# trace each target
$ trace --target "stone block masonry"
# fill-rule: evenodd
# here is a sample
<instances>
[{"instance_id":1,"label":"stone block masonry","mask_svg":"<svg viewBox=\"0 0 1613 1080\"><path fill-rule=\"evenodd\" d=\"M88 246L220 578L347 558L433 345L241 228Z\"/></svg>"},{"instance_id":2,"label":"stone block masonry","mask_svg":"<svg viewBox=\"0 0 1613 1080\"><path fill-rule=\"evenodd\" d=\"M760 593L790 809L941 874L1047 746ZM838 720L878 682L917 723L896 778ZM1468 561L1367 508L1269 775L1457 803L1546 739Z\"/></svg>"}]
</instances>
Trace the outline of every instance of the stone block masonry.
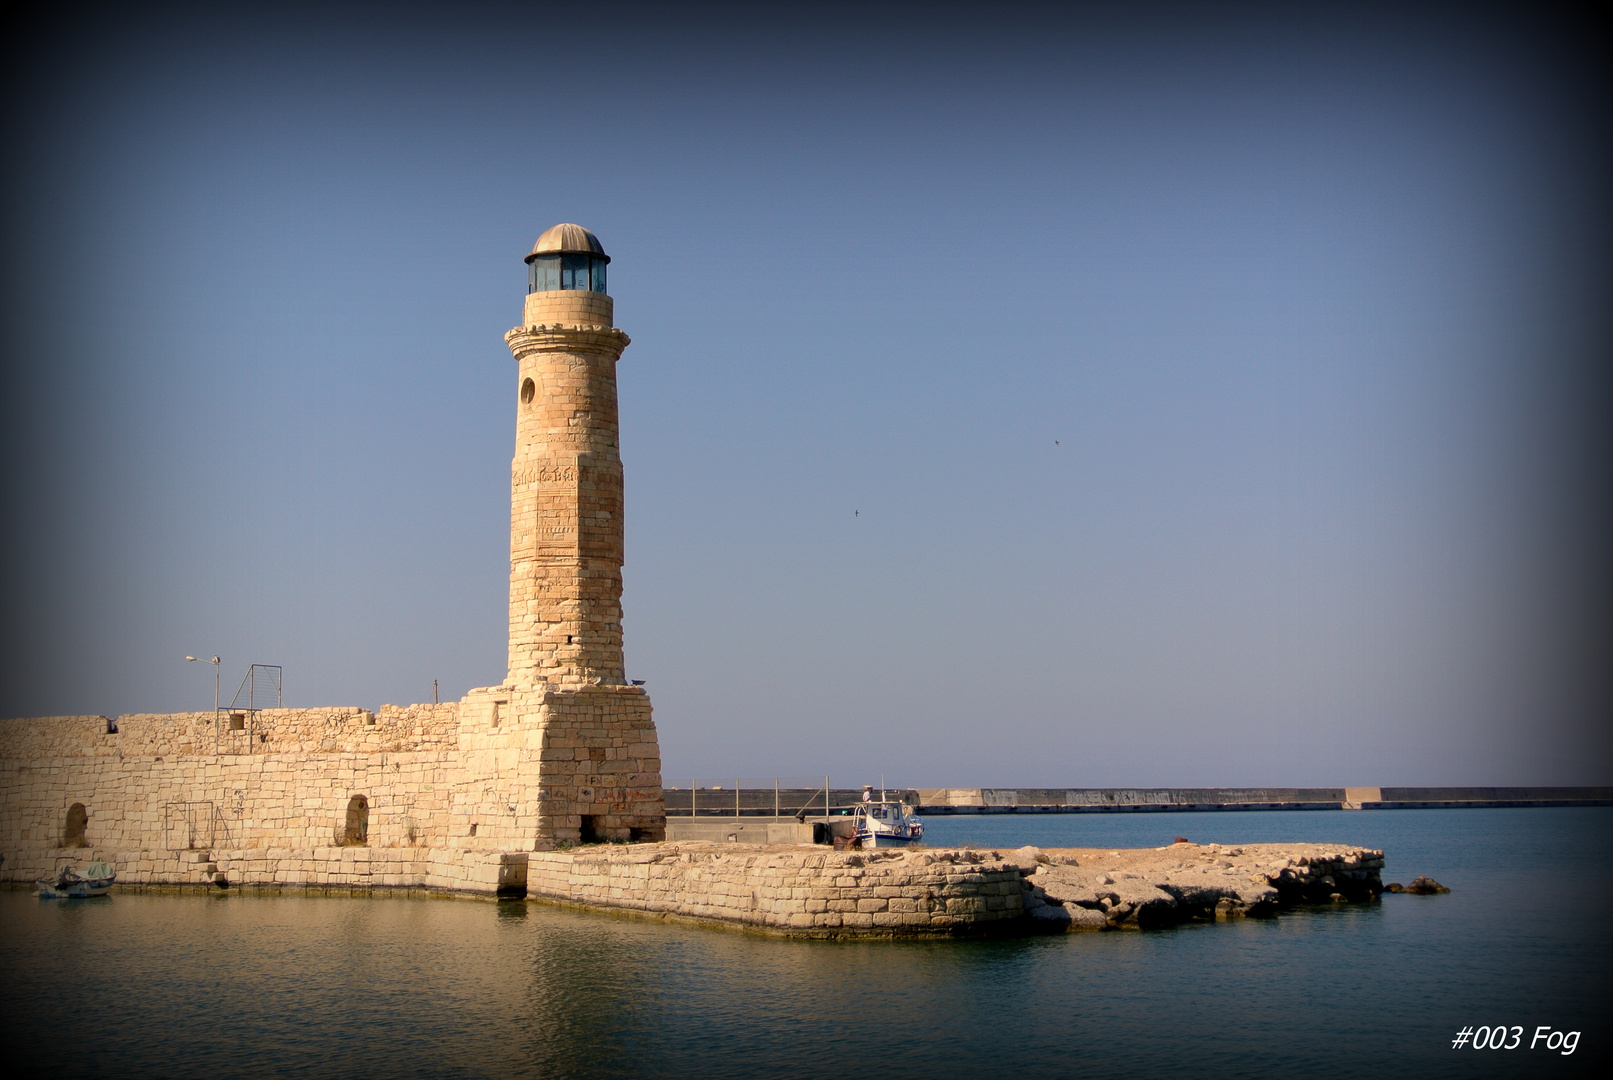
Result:
<instances>
[{"instance_id":1,"label":"stone block masonry","mask_svg":"<svg viewBox=\"0 0 1613 1080\"><path fill-rule=\"evenodd\" d=\"M503 707L522 718L541 712L544 737L535 759L504 756L489 764L500 776L525 779L533 803L539 807L538 834L547 842L661 840L666 830L658 745L648 696L625 678L621 597L625 542L624 473L620 453L616 367L630 340L614 323L614 300L603 291L606 256L598 238L578 225L561 224L542 233L527 260L532 267L521 323L504 336L515 362L515 448L511 463L508 673L502 688ZM496 800L477 814L497 810ZM559 268L573 267L569 281Z\"/></svg>"},{"instance_id":2,"label":"stone block masonry","mask_svg":"<svg viewBox=\"0 0 1613 1080\"><path fill-rule=\"evenodd\" d=\"M475 691L457 704L403 708L264 711L232 727L228 713L51 718L0 723L0 879L26 884L50 874L62 862L110 861L122 886L185 886L342 892L400 889L503 894L648 916L687 919L805 937L920 936L1144 928L1192 919L1268 914L1286 902L1343 902L1377 897L1383 853L1332 845L1173 846L1148 851L993 851L908 849L840 853L820 847L697 842L598 844L560 850L559 834L577 829L583 809L598 828L656 840L660 792L647 706L631 686L531 693L498 687Z\"/></svg>"},{"instance_id":3,"label":"stone block masonry","mask_svg":"<svg viewBox=\"0 0 1613 1080\"><path fill-rule=\"evenodd\" d=\"M658 740L647 693L625 677L621 596L625 541L616 369L630 338L614 326L614 302L604 291L608 258L596 236L572 223L544 231L531 253L522 322L504 336L515 363L515 445L511 464L508 670L501 685L473 690L457 703L363 709L333 708L0 720L0 881L32 883L67 863L109 862L121 886L352 890L421 889L522 896L652 916L685 918L806 936L909 936L1140 925L1204 912L1252 914L1284 895L1376 896L1377 862L1358 850L1285 858L1261 850L1267 869L1244 873L1226 858L1209 868L1175 857L1145 880L1130 871L1102 872L1085 857L966 851L833 852L814 847L667 842ZM1179 805L1169 793L1060 794L1027 800L1065 805ZM961 811L1007 810L1025 802L1022 793L971 789L931 799Z\"/></svg>"},{"instance_id":4,"label":"stone block masonry","mask_svg":"<svg viewBox=\"0 0 1613 1080\"><path fill-rule=\"evenodd\" d=\"M31 881L86 853L112 863L124 883L246 882L277 885L398 885L491 890L509 884L510 856L588 841L660 841L666 833L658 741L647 694L625 678L622 647L623 473L619 454L616 365L630 338L613 326L614 302L604 291L606 256L595 235L564 223L542 233L531 254L522 324L504 336L515 361L515 443L511 474L509 664L503 684L471 691L459 703L366 709L332 708L0 721L0 880Z\"/></svg>"},{"instance_id":5,"label":"stone block masonry","mask_svg":"<svg viewBox=\"0 0 1613 1080\"><path fill-rule=\"evenodd\" d=\"M1370 902L1381 894L1382 851L1338 845L1309 844L1228 846L1179 843L1158 849L1042 851L1028 847L1011 851L906 848L855 852L724 843L680 842L538 853L528 856L526 885L534 899L655 917L680 918L805 937L917 937L989 933L1022 934L1148 929L1187 922L1270 916L1293 904Z\"/></svg>"},{"instance_id":6,"label":"stone block masonry","mask_svg":"<svg viewBox=\"0 0 1613 1080\"><path fill-rule=\"evenodd\" d=\"M994 853L919 849L841 853L813 847L775 847L687 842L536 853L528 857L527 888L531 897L582 906L719 923L808 937L925 936L981 932L1023 923L1023 876L1019 865Z\"/></svg>"},{"instance_id":7,"label":"stone block masonry","mask_svg":"<svg viewBox=\"0 0 1613 1080\"><path fill-rule=\"evenodd\" d=\"M664 835L658 752L648 702L637 686L598 686L520 692L506 686L475 690L461 702L368 710L343 708L154 715L56 717L0 721L0 880L29 883L52 873L59 863L105 859L126 884L384 885L493 891L501 854L541 850L577 839L585 827L601 839L658 840Z\"/></svg>"}]
</instances>

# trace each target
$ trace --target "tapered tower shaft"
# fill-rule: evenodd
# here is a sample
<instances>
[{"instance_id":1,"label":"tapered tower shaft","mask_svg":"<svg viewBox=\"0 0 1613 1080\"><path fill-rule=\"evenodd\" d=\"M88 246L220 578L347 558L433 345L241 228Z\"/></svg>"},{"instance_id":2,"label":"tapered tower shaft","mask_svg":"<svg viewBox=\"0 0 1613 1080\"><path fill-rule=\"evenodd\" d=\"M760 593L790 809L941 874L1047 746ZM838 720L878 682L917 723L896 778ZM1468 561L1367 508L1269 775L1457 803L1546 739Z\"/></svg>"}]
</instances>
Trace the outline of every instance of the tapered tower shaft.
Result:
<instances>
[{"instance_id":1,"label":"tapered tower shaft","mask_svg":"<svg viewBox=\"0 0 1613 1080\"><path fill-rule=\"evenodd\" d=\"M613 299L604 292L606 257L596 238L576 225L561 225L544 232L528 261L531 268L523 325L505 335L518 364L516 442L511 479L511 561L508 683L513 686L621 685L624 680L622 645L623 476L618 444L616 364L630 338L613 327Z\"/></svg>"}]
</instances>

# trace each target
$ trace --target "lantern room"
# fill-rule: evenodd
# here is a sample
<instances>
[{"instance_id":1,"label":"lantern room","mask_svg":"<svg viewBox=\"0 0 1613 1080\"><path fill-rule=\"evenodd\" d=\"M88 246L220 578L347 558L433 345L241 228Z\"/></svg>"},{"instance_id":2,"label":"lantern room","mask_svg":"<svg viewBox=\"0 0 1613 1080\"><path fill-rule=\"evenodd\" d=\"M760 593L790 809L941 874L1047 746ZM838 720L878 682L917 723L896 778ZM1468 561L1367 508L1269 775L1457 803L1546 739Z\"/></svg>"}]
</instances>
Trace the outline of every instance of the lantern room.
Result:
<instances>
[{"instance_id":1,"label":"lantern room","mask_svg":"<svg viewBox=\"0 0 1613 1080\"><path fill-rule=\"evenodd\" d=\"M606 268L610 260L596 236L587 229L575 224L558 224L546 230L538 239L532 251L526 258L529 269L529 293L563 290L577 290L606 293Z\"/></svg>"}]
</instances>

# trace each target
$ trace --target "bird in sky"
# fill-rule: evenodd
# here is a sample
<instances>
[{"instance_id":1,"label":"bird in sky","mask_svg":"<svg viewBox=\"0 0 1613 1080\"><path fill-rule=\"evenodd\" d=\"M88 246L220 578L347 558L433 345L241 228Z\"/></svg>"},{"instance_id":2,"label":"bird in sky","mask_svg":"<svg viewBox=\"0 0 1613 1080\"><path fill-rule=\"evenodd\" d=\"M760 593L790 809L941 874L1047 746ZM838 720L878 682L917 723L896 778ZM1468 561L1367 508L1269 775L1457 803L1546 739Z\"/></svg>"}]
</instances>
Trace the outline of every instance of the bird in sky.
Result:
<instances>
[{"instance_id":1,"label":"bird in sky","mask_svg":"<svg viewBox=\"0 0 1613 1080\"><path fill-rule=\"evenodd\" d=\"M860 510L854 510L854 517L856 517L860 516Z\"/></svg>"},{"instance_id":2,"label":"bird in sky","mask_svg":"<svg viewBox=\"0 0 1613 1080\"><path fill-rule=\"evenodd\" d=\"M1059 440L1055 440L1055 445L1059 445Z\"/></svg>"}]
</instances>

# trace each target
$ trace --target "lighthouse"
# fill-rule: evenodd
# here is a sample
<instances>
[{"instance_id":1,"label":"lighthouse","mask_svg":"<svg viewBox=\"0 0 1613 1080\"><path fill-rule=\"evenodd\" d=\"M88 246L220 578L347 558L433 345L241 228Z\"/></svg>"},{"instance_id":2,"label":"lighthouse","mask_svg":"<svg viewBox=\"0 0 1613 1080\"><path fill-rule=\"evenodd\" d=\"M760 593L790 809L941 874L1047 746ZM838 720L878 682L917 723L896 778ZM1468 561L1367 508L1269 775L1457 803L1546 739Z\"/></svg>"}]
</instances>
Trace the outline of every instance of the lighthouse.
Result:
<instances>
[{"instance_id":1,"label":"lighthouse","mask_svg":"<svg viewBox=\"0 0 1613 1080\"><path fill-rule=\"evenodd\" d=\"M544 231L528 256L528 286L522 326L510 331L505 338L517 362L516 437L511 479L511 548L508 684L516 687L618 685L625 681L622 645L623 473L619 452L616 365L630 338L613 324L613 300L606 290L608 258L595 234L575 224L561 224Z\"/></svg>"},{"instance_id":2,"label":"lighthouse","mask_svg":"<svg viewBox=\"0 0 1613 1080\"><path fill-rule=\"evenodd\" d=\"M454 793L454 832L468 848L542 850L568 843L664 839L665 821L658 741L648 694L624 677L621 597L624 550L623 471L619 450L616 366L630 338L614 325L614 303L606 288L609 257L593 232L569 222L544 230L527 257L527 288L521 324L504 335L514 359L515 444L511 467L508 673L502 685L474 690L463 700L459 745L480 781Z\"/></svg>"}]
</instances>

